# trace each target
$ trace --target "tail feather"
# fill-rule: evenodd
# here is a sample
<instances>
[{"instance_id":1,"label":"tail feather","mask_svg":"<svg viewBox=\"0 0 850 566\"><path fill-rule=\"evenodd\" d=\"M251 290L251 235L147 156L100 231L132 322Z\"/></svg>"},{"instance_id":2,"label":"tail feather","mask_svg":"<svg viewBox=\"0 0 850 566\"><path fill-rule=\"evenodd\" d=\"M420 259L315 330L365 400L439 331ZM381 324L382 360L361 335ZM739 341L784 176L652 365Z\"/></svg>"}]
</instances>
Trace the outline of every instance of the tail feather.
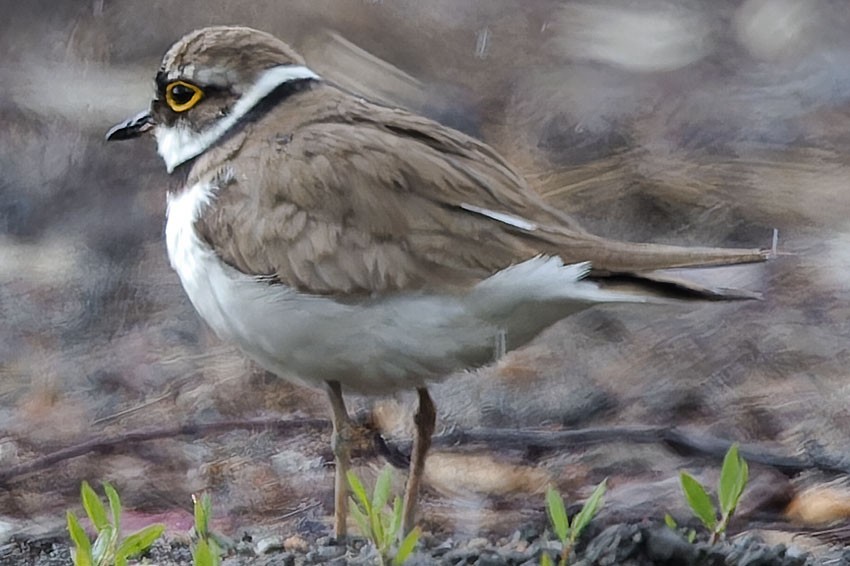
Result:
<instances>
[{"instance_id":1,"label":"tail feather","mask_svg":"<svg viewBox=\"0 0 850 566\"><path fill-rule=\"evenodd\" d=\"M586 233L562 230L549 232L546 236L557 254L568 264L586 260L592 263L594 275L638 274L652 271L677 268L696 268L764 262L771 258L773 253L771 249L754 249L676 246L659 244L635 243L611 240Z\"/></svg>"},{"instance_id":2,"label":"tail feather","mask_svg":"<svg viewBox=\"0 0 850 566\"><path fill-rule=\"evenodd\" d=\"M603 289L621 293L627 293L644 296L689 301L761 300L763 298L760 293L748 290L728 287L719 287L703 285L690 280L661 273L632 274L603 277L590 277Z\"/></svg>"},{"instance_id":3,"label":"tail feather","mask_svg":"<svg viewBox=\"0 0 850 566\"><path fill-rule=\"evenodd\" d=\"M537 240L537 244L544 244L548 252L561 258L565 264L588 262L593 266L589 276L607 289L626 289L631 293L647 293L654 296L684 299L725 300L758 299L760 294L744 290L706 286L689 280L663 273L663 270L683 268L703 268L765 262L776 255L775 238L771 249L692 247L617 241L593 235L583 231L545 227L525 234Z\"/></svg>"}]
</instances>

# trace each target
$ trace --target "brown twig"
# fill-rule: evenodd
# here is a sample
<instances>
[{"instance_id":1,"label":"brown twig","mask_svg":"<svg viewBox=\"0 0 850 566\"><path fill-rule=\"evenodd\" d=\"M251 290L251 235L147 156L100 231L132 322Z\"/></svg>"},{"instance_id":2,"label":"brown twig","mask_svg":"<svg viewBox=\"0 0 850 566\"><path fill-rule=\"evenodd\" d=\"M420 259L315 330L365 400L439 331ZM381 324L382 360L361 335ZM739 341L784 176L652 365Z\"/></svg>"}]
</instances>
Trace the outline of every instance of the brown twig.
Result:
<instances>
[{"instance_id":1,"label":"brown twig","mask_svg":"<svg viewBox=\"0 0 850 566\"><path fill-rule=\"evenodd\" d=\"M568 449L583 445L616 442L635 444L663 444L683 456L704 457L721 460L732 443L727 440L693 432L663 427L612 427L557 431L543 430L493 429L452 430L433 438L433 447L442 449L473 444L482 444L498 449L517 449L543 452ZM131 431L108 438L96 438L46 454L29 462L0 471L0 486L26 475L46 469L60 462L90 453L111 450L134 443L185 435L198 436L240 429L267 429L290 432L307 429L330 429L330 422L324 419L267 419L234 420L205 423L190 423L177 427ZM790 457L760 445L750 444L741 447L740 453L748 462L771 467L788 476L793 476L807 470L818 470L830 473L850 474L850 464L821 453L816 447L808 450L806 457ZM393 465L402 468L407 466L410 442L388 443L375 431L369 431L374 441L366 450L358 450L358 455L366 457L381 455Z\"/></svg>"},{"instance_id":2,"label":"brown twig","mask_svg":"<svg viewBox=\"0 0 850 566\"><path fill-rule=\"evenodd\" d=\"M325 419L289 419L270 418L266 419L231 420L206 423L190 423L174 427L130 431L106 438L96 438L46 454L29 462L0 471L0 486L25 475L46 469L60 462L94 452L101 452L134 443L186 435L199 436L219 432L242 429L271 429L287 431L330 428L329 421Z\"/></svg>"},{"instance_id":3,"label":"brown twig","mask_svg":"<svg viewBox=\"0 0 850 566\"><path fill-rule=\"evenodd\" d=\"M684 456L701 457L722 460L731 445L732 441L692 431L662 427L607 427L557 431L506 429L475 429L467 431L454 430L435 438L433 445L437 447L446 447L476 443L491 445L502 449L506 448L532 450L542 452L558 450L582 445L618 442L633 444L662 444ZM748 462L770 467L790 477L809 470L819 470L824 472L845 474L850 473L850 463L823 453L815 447L809 446L804 457L787 456L765 446L753 443L741 446L740 453ZM388 447L391 451L405 453L409 448L409 443Z\"/></svg>"}]
</instances>

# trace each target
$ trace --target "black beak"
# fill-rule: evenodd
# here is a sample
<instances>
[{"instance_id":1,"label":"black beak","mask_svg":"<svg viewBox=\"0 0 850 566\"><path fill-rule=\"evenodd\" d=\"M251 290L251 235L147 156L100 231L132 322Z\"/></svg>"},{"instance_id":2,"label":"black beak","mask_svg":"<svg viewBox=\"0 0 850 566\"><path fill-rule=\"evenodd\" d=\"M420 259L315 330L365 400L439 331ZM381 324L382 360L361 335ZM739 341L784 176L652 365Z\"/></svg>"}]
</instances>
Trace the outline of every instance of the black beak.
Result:
<instances>
[{"instance_id":1,"label":"black beak","mask_svg":"<svg viewBox=\"0 0 850 566\"><path fill-rule=\"evenodd\" d=\"M144 111L110 128L105 137L106 141L124 140L138 137L143 133L153 128L154 124L149 111Z\"/></svg>"}]
</instances>

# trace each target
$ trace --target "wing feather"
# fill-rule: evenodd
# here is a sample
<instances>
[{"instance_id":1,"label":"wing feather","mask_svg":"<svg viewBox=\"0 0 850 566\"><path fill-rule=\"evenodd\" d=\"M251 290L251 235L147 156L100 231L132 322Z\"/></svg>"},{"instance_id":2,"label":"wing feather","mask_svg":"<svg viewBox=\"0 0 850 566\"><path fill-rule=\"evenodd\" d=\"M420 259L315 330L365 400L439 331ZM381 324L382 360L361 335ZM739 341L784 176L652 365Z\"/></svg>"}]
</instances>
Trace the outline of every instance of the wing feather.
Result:
<instances>
[{"instance_id":1,"label":"wing feather","mask_svg":"<svg viewBox=\"0 0 850 566\"><path fill-rule=\"evenodd\" d=\"M312 122L295 124L283 144L243 146L231 163L235 171L217 193L214 214L206 214L197 227L223 260L244 273L268 276L290 287L314 294L357 295L406 290L450 292L465 290L505 268L541 254L560 256L566 264L591 261L596 274L632 274L665 268L763 261L767 256L762 250L730 250L715 248L690 248L613 241L586 233L572 218L547 206L491 148L472 138L410 113L341 97L332 105L327 105Z\"/></svg>"}]
</instances>

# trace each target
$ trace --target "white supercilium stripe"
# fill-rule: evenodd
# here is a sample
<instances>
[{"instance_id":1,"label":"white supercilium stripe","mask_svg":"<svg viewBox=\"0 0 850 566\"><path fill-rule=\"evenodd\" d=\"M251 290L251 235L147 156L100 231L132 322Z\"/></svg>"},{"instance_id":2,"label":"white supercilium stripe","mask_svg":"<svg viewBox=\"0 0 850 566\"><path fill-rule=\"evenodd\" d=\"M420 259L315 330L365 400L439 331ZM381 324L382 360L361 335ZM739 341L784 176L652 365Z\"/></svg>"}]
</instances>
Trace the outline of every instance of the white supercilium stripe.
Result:
<instances>
[{"instance_id":1,"label":"white supercilium stripe","mask_svg":"<svg viewBox=\"0 0 850 566\"><path fill-rule=\"evenodd\" d=\"M165 162L168 172L172 172L174 168L203 152L218 140L258 103L278 87L287 82L306 79L320 79L318 75L306 66L294 65L272 67L265 71L254 84L234 105L227 115L205 131L198 133L181 126L170 127L157 126L155 134L158 146L158 152Z\"/></svg>"},{"instance_id":2,"label":"white supercilium stripe","mask_svg":"<svg viewBox=\"0 0 850 566\"><path fill-rule=\"evenodd\" d=\"M509 225L528 231L532 231L538 228L537 224L520 217L511 214L500 212L464 203L459 206L465 210L479 214Z\"/></svg>"}]
</instances>

